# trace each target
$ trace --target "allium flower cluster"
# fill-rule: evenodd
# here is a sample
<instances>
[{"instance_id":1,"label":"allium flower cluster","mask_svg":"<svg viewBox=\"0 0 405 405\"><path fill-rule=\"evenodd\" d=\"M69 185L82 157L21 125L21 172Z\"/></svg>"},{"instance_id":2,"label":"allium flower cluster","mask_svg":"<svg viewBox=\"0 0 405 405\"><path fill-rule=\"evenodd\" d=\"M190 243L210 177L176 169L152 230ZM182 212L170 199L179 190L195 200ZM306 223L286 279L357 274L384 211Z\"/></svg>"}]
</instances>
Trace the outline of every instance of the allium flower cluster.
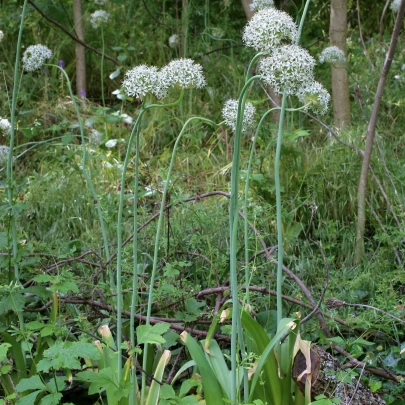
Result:
<instances>
[{"instance_id":1,"label":"allium flower cluster","mask_svg":"<svg viewBox=\"0 0 405 405\"><path fill-rule=\"evenodd\" d=\"M298 34L298 28L292 17L286 13L275 8L265 8L256 13L245 27L243 35L243 40L247 47L251 47L258 51L267 52L271 52L273 48L283 45L287 41L295 42Z\"/></svg>"},{"instance_id":2,"label":"allium flower cluster","mask_svg":"<svg viewBox=\"0 0 405 405\"><path fill-rule=\"evenodd\" d=\"M126 72L123 84L123 88L127 95L142 99L146 94L150 93L154 94L157 98L164 98L167 94L169 88L177 86L181 88L203 88L206 84L201 65L197 64L191 59L178 59L171 62L160 70L153 66L141 65L134 68Z\"/></svg>"},{"instance_id":3,"label":"allium flower cluster","mask_svg":"<svg viewBox=\"0 0 405 405\"><path fill-rule=\"evenodd\" d=\"M318 82L314 81L308 85L306 85L299 89L296 94L300 102L304 105L310 103L303 109L307 111L311 109L314 113L322 115L326 113L329 107L331 97L327 90Z\"/></svg>"},{"instance_id":4,"label":"allium flower cluster","mask_svg":"<svg viewBox=\"0 0 405 405\"><path fill-rule=\"evenodd\" d=\"M124 81L123 82L123 87L127 95L138 98L142 99L145 95L149 93L153 93L157 98L161 98L165 93L166 90L160 85L159 80L159 73L157 67L153 66L148 66L144 64L136 67L126 72Z\"/></svg>"},{"instance_id":5,"label":"allium flower cluster","mask_svg":"<svg viewBox=\"0 0 405 405\"><path fill-rule=\"evenodd\" d=\"M92 146L96 147L100 145L102 141L102 134L98 131L96 129L92 129L90 134L89 137L89 142Z\"/></svg>"},{"instance_id":6,"label":"allium flower cluster","mask_svg":"<svg viewBox=\"0 0 405 405\"><path fill-rule=\"evenodd\" d=\"M7 163L9 151L9 147L4 145L0 145L0 168L4 167Z\"/></svg>"},{"instance_id":7,"label":"allium flower cluster","mask_svg":"<svg viewBox=\"0 0 405 405\"><path fill-rule=\"evenodd\" d=\"M234 131L236 131L236 126L238 106L238 100L231 99L226 102L222 111L222 115L226 124ZM242 125L242 132L245 132L254 125L254 120L255 108L252 103L248 102L245 105L243 120Z\"/></svg>"},{"instance_id":8,"label":"allium flower cluster","mask_svg":"<svg viewBox=\"0 0 405 405\"><path fill-rule=\"evenodd\" d=\"M104 5L106 4L108 0L94 0L94 4L99 5Z\"/></svg>"},{"instance_id":9,"label":"allium flower cluster","mask_svg":"<svg viewBox=\"0 0 405 405\"><path fill-rule=\"evenodd\" d=\"M401 2L401 0L393 0L390 6L391 10L395 13L397 13L399 9Z\"/></svg>"},{"instance_id":10,"label":"allium flower cluster","mask_svg":"<svg viewBox=\"0 0 405 405\"><path fill-rule=\"evenodd\" d=\"M89 16L90 23L94 29L98 28L102 25L108 22L110 14L103 10L98 10L93 13Z\"/></svg>"},{"instance_id":11,"label":"allium flower cluster","mask_svg":"<svg viewBox=\"0 0 405 405\"><path fill-rule=\"evenodd\" d=\"M253 0L251 4L250 5L250 9L253 11L258 11L267 8L274 7L274 1L272 0Z\"/></svg>"},{"instance_id":12,"label":"allium flower cluster","mask_svg":"<svg viewBox=\"0 0 405 405\"><path fill-rule=\"evenodd\" d=\"M7 119L0 117L0 129L3 134L8 135L11 131L11 124Z\"/></svg>"},{"instance_id":13,"label":"allium flower cluster","mask_svg":"<svg viewBox=\"0 0 405 405\"><path fill-rule=\"evenodd\" d=\"M170 48L176 48L178 46L179 42L179 36L176 34L174 34L169 37L168 42Z\"/></svg>"},{"instance_id":14,"label":"allium flower cluster","mask_svg":"<svg viewBox=\"0 0 405 405\"><path fill-rule=\"evenodd\" d=\"M341 49L336 46L332 46L325 48L321 53L319 57L319 62L322 63L328 63L345 62L346 58L344 53Z\"/></svg>"},{"instance_id":15,"label":"allium flower cluster","mask_svg":"<svg viewBox=\"0 0 405 405\"><path fill-rule=\"evenodd\" d=\"M160 70L159 81L164 85L162 86L168 89L177 85L183 89L190 88L203 88L206 84L201 65L196 63L191 59L178 59L172 61Z\"/></svg>"},{"instance_id":16,"label":"allium flower cluster","mask_svg":"<svg viewBox=\"0 0 405 405\"><path fill-rule=\"evenodd\" d=\"M270 57L263 58L259 63L259 70L262 80L273 88L275 92L280 94L284 91L289 95L297 93L295 92L306 83L313 81L313 69L315 65L315 60L305 49L297 45L286 45L275 49Z\"/></svg>"},{"instance_id":17,"label":"allium flower cluster","mask_svg":"<svg viewBox=\"0 0 405 405\"><path fill-rule=\"evenodd\" d=\"M37 45L32 45L27 48L24 53L22 59L23 65L23 69L28 72L37 70L41 68L44 63L52 57L52 51L47 47L43 45L39 44Z\"/></svg>"},{"instance_id":18,"label":"allium flower cluster","mask_svg":"<svg viewBox=\"0 0 405 405\"><path fill-rule=\"evenodd\" d=\"M3 30L2 32L0 29L0 42L3 40L4 36Z\"/></svg>"}]
</instances>

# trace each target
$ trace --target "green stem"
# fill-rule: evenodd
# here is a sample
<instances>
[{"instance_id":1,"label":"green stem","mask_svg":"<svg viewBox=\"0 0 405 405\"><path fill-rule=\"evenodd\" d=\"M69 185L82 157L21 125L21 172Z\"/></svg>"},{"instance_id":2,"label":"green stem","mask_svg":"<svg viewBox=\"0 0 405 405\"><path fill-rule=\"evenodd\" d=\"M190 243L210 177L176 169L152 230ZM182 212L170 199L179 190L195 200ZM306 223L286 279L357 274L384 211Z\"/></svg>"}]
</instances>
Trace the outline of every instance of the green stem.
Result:
<instances>
[{"instance_id":1,"label":"green stem","mask_svg":"<svg viewBox=\"0 0 405 405\"><path fill-rule=\"evenodd\" d=\"M12 96L11 113L10 121L11 127L10 135L9 152L7 162L7 195L10 207L10 219L11 225L12 245L13 261L14 273L13 277L10 267L9 270L9 281L14 281L20 285L19 274L19 269L17 261L18 248L17 244L16 225L16 218L14 214L13 189L14 189L13 174L13 153L15 137L16 115L16 108L18 93L18 88L19 84L18 75L21 51L21 45L23 28L28 0L25 0L23 6L19 31L18 35L14 73L14 79Z\"/></svg>"},{"instance_id":2,"label":"green stem","mask_svg":"<svg viewBox=\"0 0 405 405\"><path fill-rule=\"evenodd\" d=\"M299 45L301 39L303 27L306 15L307 14L310 2L310 0L307 0L302 14L300 19L300 23L299 25L297 39L296 44Z\"/></svg>"},{"instance_id":3,"label":"green stem","mask_svg":"<svg viewBox=\"0 0 405 405\"><path fill-rule=\"evenodd\" d=\"M276 152L274 166L274 176L276 195L277 228L278 252L277 279L276 297L277 307L277 322L278 328L281 324L280 323L282 319L282 278L283 256L283 246L282 223L281 189L280 184L280 170L279 172L283 129L284 118L286 106L286 101L287 97L284 91L282 99L277 140Z\"/></svg>"},{"instance_id":4,"label":"green stem","mask_svg":"<svg viewBox=\"0 0 405 405\"><path fill-rule=\"evenodd\" d=\"M152 308L154 284L156 275L158 258L159 247L159 243L166 202L166 197L168 189L169 189L171 173L173 168L177 150L180 141L189 123L196 119L211 125L218 126L214 121L200 117L190 117L184 124L177 138L173 148L171 159L165 183L160 209L156 232L155 241L153 261L153 266L149 283L149 290L147 310L146 320L146 324L150 325L151 312ZM145 403L144 402L146 391L146 376L144 372L142 375L142 393L141 404ZM148 350L148 345L145 345L143 352L143 369L146 371Z\"/></svg>"},{"instance_id":5,"label":"green stem","mask_svg":"<svg viewBox=\"0 0 405 405\"><path fill-rule=\"evenodd\" d=\"M128 166L132 153L132 147L134 136L137 132L140 126L142 116L147 110L155 107L158 108L165 108L174 106L180 103L184 94L183 90L178 100L173 103L165 104L153 104L143 107L143 104L130 135L128 142L127 149L122 171L118 213L117 224L117 261L116 276L117 304L116 308L117 312L117 331L116 336L119 355L117 357L117 375L118 381L121 381L122 369L121 343L122 337L122 283L121 279L122 275L122 221L125 190L125 179ZM139 155L139 149L135 152ZM137 201L133 203L137 206Z\"/></svg>"},{"instance_id":6,"label":"green stem","mask_svg":"<svg viewBox=\"0 0 405 405\"><path fill-rule=\"evenodd\" d=\"M103 26L101 24L101 34L102 46L101 65L101 94L103 107L105 110L105 105L104 86L104 53L105 49L104 36ZM105 112L103 109L103 114L104 116Z\"/></svg>"},{"instance_id":7,"label":"green stem","mask_svg":"<svg viewBox=\"0 0 405 405\"><path fill-rule=\"evenodd\" d=\"M82 170L87 186L92 194L93 201L96 206L97 211L101 228L105 253L107 261L110 259L109 247L107 233L105 226L100 203L98 196L96 192L93 184L88 174L86 169L87 161L87 157L86 142L84 132L84 128L82 119L77 102L73 93L71 83L69 77L63 68L57 65L50 64L46 66L50 66L55 67L60 70L66 79L67 85L76 114L80 130L81 139L82 143ZM110 272L110 281L113 280L112 276L112 272Z\"/></svg>"}]
</instances>

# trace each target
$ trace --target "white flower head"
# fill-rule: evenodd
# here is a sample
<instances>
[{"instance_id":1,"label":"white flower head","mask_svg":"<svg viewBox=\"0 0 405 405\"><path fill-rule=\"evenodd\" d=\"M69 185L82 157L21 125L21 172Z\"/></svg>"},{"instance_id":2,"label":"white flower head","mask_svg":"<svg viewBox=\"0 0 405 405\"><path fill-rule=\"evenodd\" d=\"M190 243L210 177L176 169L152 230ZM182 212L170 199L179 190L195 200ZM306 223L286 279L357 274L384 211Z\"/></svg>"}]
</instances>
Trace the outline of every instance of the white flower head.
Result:
<instances>
[{"instance_id":1,"label":"white flower head","mask_svg":"<svg viewBox=\"0 0 405 405\"><path fill-rule=\"evenodd\" d=\"M7 163L9 151L9 147L5 145L0 145L0 168L5 167Z\"/></svg>"},{"instance_id":2,"label":"white flower head","mask_svg":"<svg viewBox=\"0 0 405 405\"><path fill-rule=\"evenodd\" d=\"M38 43L37 45L32 45L27 48L24 53L22 59L23 65L23 69L28 72L37 70L41 68L44 63L52 57L52 51L47 47Z\"/></svg>"},{"instance_id":3,"label":"white flower head","mask_svg":"<svg viewBox=\"0 0 405 405\"><path fill-rule=\"evenodd\" d=\"M163 98L166 94L166 87L162 87L159 79L160 75L156 66L139 65L130 70L126 72L124 80L122 84L126 94L132 97L140 98L142 99L146 94L150 93L154 94L158 98Z\"/></svg>"},{"instance_id":4,"label":"white flower head","mask_svg":"<svg viewBox=\"0 0 405 405\"><path fill-rule=\"evenodd\" d=\"M102 25L107 23L109 19L110 15L110 14L103 10L98 10L93 13L89 16L90 23L94 29L98 28Z\"/></svg>"},{"instance_id":5,"label":"white flower head","mask_svg":"<svg viewBox=\"0 0 405 405\"><path fill-rule=\"evenodd\" d=\"M96 129L92 129L90 134L89 137L89 142L92 146L96 147L100 145L102 141L102 134L98 131Z\"/></svg>"},{"instance_id":6,"label":"white flower head","mask_svg":"<svg viewBox=\"0 0 405 405\"><path fill-rule=\"evenodd\" d=\"M104 5L106 4L108 0L94 0L94 4L99 5Z\"/></svg>"},{"instance_id":7,"label":"white flower head","mask_svg":"<svg viewBox=\"0 0 405 405\"><path fill-rule=\"evenodd\" d=\"M395 13L397 13L399 9L401 2L401 0L393 0L390 6L391 10Z\"/></svg>"},{"instance_id":8,"label":"white flower head","mask_svg":"<svg viewBox=\"0 0 405 405\"><path fill-rule=\"evenodd\" d=\"M274 88L275 92L280 94L284 91L289 95L293 94L306 83L313 83L313 69L315 65L315 60L305 49L297 45L286 45L275 49L270 57L263 58L259 63L259 69L260 75L263 81Z\"/></svg>"},{"instance_id":9,"label":"white flower head","mask_svg":"<svg viewBox=\"0 0 405 405\"><path fill-rule=\"evenodd\" d=\"M108 140L105 144L106 147L108 148L112 148L116 146L118 141L116 140L118 139L110 139L112 140Z\"/></svg>"},{"instance_id":10,"label":"white flower head","mask_svg":"<svg viewBox=\"0 0 405 405\"><path fill-rule=\"evenodd\" d=\"M222 115L226 124L234 131L236 131L236 126L238 107L238 100L231 99L227 100L222 111ZM249 128L253 126L254 121L255 108L251 102L246 102L244 112L242 124L242 132L246 132Z\"/></svg>"},{"instance_id":11,"label":"white flower head","mask_svg":"<svg viewBox=\"0 0 405 405\"><path fill-rule=\"evenodd\" d=\"M332 46L325 48L321 53L319 57L319 62L322 63L328 63L345 62L346 58L344 53L341 49L336 46Z\"/></svg>"},{"instance_id":12,"label":"white flower head","mask_svg":"<svg viewBox=\"0 0 405 405\"><path fill-rule=\"evenodd\" d=\"M168 42L170 48L176 48L178 46L179 42L179 36L176 34L174 34L169 37Z\"/></svg>"},{"instance_id":13,"label":"white flower head","mask_svg":"<svg viewBox=\"0 0 405 405\"><path fill-rule=\"evenodd\" d=\"M328 110L331 97L327 90L323 86L320 82L313 82L304 86L297 91L297 96L301 103L305 105L309 103L304 109L306 111L311 110L317 114L324 115Z\"/></svg>"},{"instance_id":14,"label":"white flower head","mask_svg":"<svg viewBox=\"0 0 405 405\"><path fill-rule=\"evenodd\" d=\"M250 9L253 11L259 11L266 8L274 7L274 1L272 0L253 0L251 4L250 5Z\"/></svg>"},{"instance_id":15,"label":"white flower head","mask_svg":"<svg viewBox=\"0 0 405 405\"><path fill-rule=\"evenodd\" d=\"M3 30L2 32L0 29L0 42L3 40L4 36Z\"/></svg>"},{"instance_id":16,"label":"white flower head","mask_svg":"<svg viewBox=\"0 0 405 405\"><path fill-rule=\"evenodd\" d=\"M172 61L160 70L159 79L162 87L167 89L177 85L182 88L201 88L205 87L206 83L201 65L196 63L191 59L178 59Z\"/></svg>"},{"instance_id":17,"label":"white flower head","mask_svg":"<svg viewBox=\"0 0 405 405\"><path fill-rule=\"evenodd\" d=\"M8 135L11 131L11 124L7 119L0 117L0 131L3 132L4 135Z\"/></svg>"},{"instance_id":18,"label":"white flower head","mask_svg":"<svg viewBox=\"0 0 405 405\"><path fill-rule=\"evenodd\" d=\"M243 41L247 47L251 47L258 51L267 52L271 52L273 48L281 46L287 41L295 42L298 35L298 28L291 16L286 13L275 8L264 8L256 13L245 27L243 34Z\"/></svg>"}]
</instances>

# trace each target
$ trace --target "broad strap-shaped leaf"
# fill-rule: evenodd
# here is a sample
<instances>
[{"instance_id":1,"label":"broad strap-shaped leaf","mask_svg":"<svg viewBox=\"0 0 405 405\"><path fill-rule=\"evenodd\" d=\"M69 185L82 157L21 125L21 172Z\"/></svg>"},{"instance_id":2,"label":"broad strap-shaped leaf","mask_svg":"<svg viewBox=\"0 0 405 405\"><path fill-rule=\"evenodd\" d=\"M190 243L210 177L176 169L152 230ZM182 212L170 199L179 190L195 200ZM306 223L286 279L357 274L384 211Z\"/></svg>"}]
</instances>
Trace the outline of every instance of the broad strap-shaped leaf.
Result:
<instances>
[{"instance_id":1,"label":"broad strap-shaped leaf","mask_svg":"<svg viewBox=\"0 0 405 405\"><path fill-rule=\"evenodd\" d=\"M159 397L161 386L160 382L162 381L165 369L169 361L171 356L171 352L169 350L165 350L162 355L159 361L154 374L154 378L150 387L146 401L145 405L158 405Z\"/></svg>"},{"instance_id":2,"label":"broad strap-shaped leaf","mask_svg":"<svg viewBox=\"0 0 405 405\"><path fill-rule=\"evenodd\" d=\"M205 357L203 350L199 345L196 340L185 331L180 336L182 340L188 349L192 358L197 364L201 377L206 405L225 405L223 398L224 396L219 383L211 367Z\"/></svg>"}]
</instances>

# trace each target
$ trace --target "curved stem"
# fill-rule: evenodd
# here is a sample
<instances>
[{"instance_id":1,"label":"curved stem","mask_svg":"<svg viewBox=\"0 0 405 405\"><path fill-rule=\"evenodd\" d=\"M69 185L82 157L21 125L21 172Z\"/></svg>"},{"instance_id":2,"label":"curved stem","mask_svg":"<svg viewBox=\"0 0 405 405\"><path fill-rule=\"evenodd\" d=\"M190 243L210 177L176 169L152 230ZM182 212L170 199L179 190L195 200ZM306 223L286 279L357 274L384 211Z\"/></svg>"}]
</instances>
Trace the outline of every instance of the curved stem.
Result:
<instances>
[{"instance_id":1,"label":"curved stem","mask_svg":"<svg viewBox=\"0 0 405 405\"><path fill-rule=\"evenodd\" d=\"M218 126L215 122L201 117L190 117L184 124L182 129L177 138L173 148L171 159L165 183L160 209L156 232L155 241L153 261L153 266L149 283L149 290L146 320L146 324L150 325L154 285L157 269L159 247L159 243L166 202L166 196L169 188L171 173L173 168L177 150L180 141L189 123L196 119L211 125ZM142 391L141 404L143 404L146 393L145 387L146 385L146 376L144 372L142 375ZM145 345L143 352L143 369L146 370L148 353L148 345Z\"/></svg>"}]
</instances>

